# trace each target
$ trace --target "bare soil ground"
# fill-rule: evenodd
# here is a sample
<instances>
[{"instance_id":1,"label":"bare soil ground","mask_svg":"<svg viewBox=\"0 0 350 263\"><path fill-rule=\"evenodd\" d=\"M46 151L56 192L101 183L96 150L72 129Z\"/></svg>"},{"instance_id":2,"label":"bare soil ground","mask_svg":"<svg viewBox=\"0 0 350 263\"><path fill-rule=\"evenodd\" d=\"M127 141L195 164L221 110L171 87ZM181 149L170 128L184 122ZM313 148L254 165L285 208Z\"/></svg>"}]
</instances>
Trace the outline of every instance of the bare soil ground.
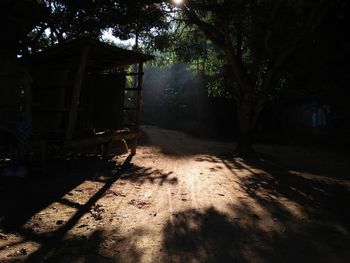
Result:
<instances>
[{"instance_id":1,"label":"bare soil ground","mask_svg":"<svg viewBox=\"0 0 350 263\"><path fill-rule=\"evenodd\" d=\"M151 127L144 127L147 140L127 167L120 165L126 157L120 157L108 162L95 156L73 156L52 161L45 176L32 176L25 179L0 178L0 262L174 262L350 262L350 164L347 156L307 149L282 146L259 145L255 148L262 154L262 160L253 162L231 157L229 153L233 148L234 144L198 139L182 133Z\"/></svg>"}]
</instances>

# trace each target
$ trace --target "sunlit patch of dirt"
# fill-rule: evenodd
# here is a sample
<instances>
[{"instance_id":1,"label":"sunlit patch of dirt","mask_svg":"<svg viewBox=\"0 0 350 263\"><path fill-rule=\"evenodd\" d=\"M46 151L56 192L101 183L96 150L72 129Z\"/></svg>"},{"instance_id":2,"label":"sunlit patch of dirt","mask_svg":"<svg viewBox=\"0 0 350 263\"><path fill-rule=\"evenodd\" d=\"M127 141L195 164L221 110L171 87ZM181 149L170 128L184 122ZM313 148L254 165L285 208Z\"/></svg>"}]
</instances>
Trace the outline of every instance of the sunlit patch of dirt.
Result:
<instances>
[{"instance_id":1,"label":"sunlit patch of dirt","mask_svg":"<svg viewBox=\"0 0 350 263\"><path fill-rule=\"evenodd\" d=\"M349 170L350 164L345 162L346 157L317 151L281 146L258 145L257 149L264 157L257 162L234 157L226 153L232 152L234 144L194 138L183 133L151 127L143 127L149 138L148 144L140 146L129 167L121 165L127 156L112 157L109 162L93 157L81 157L50 164L50 175L46 177L36 177L14 181L4 180L0 185L0 262L174 262L314 262L321 259L325 262L350 262ZM306 155L310 163L304 161ZM318 160L314 160L311 156L317 156Z\"/></svg>"}]
</instances>

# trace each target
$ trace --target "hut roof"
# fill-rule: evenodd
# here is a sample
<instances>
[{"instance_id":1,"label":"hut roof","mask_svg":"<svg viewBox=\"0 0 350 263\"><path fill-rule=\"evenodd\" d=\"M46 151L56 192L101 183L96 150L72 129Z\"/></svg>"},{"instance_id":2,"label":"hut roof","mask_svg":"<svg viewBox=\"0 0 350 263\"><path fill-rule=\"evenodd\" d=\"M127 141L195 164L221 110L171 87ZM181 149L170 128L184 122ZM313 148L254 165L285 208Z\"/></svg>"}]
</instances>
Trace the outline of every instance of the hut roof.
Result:
<instances>
[{"instance_id":1,"label":"hut roof","mask_svg":"<svg viewBox=\"0 0 350 263\"><path fill-rule=\"evenodd\" d=\"M77 67L75 62L79 62L80 53L83 47L89 47L89 53L87 65L88 69L93 69L102 70L114 68L120 66L124 66L149 61L154 59L154 56L149 55L116 47L106 43L100 42L100 41L88 38L81 38L62 43L50 48L34 54L29 57L29 62L34 63L38 66L51 67L57 67L61 66L68 67Z\"/></svg>"}]
</instances>

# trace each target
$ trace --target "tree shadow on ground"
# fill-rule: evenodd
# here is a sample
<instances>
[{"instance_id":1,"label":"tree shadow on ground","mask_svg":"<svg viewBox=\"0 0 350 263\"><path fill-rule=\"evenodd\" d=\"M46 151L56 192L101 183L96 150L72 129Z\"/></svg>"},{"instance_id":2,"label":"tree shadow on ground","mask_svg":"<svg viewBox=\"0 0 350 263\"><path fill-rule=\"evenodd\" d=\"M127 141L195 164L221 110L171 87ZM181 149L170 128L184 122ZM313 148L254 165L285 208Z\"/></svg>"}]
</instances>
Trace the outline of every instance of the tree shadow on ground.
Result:
<instances>
[{"instance_id":1,"label":"tree shadow on ground","mask_svg":"<svg viewBox=\"0 0 350 263\"><path fill-rule=\"evenodd\" d=\"M45 253L42 253L43 251L41 247L39 250L41 254L35 253L26 258L23 256L19 258L18 254L10 255L6 261L6 263L18 262L39 263L37 262L59 263L74 262L95 263L130 262L141 262L142 252L137 247L137 241L146 233L141 229L137 229L128 234L121 234L116 226L111 230L98 229L87 235L73 236L66 238L60 242L45 244Z\"/></svg>"},{"instance_id":2,"label":"tree shadow on ground","mask_svg":"<svg viewBox=\"0 0 350 263\"><path fill-rule=\"evenodd\" d=\"M94 247L97 249L101 240L101 231L96 231L89 237L79 237L67 235L85 214L89 213L98 200L107 194L112 185L124 175L123 179L140 184L148 182L163 184L167 182L167 178L171 173L165 174L161 171L139 167L131 164L131 156L128 156L119 166L98 158L77 158L73 160L58 160L49 166L52 172L44 177L37 177L33 176L25 179L2 178L3 182L1 194L1 229L6 233L16 233L21 236L21 240L13 243L8 244L4 247L0 247L0 251L6 249L17 246L26 242L36 242L41 246L26 258L25 262L81 262L117 262L120 258L122 262L131 262L125 259L131 255L133 262L137 262L140 256L133 245L138 236L142 234L142 230L134 231L131 236L120 236L119 240L127 244L128 250L121 253L110 256L93 253ZM55 226L55 222L51 223L55 229L49 231L37 232L25 223L53 202L55 202L74 208L74 212L68 220ZM85 181L95 181L99 183L99 188L90 195L84 204L78 204L63 197ZM71 260L66 261L60 258L68 258L76 252L77 261ZM137 176L132 176L135 171L142 173L142 180ZM103 236L113 235L113 231L109 231ZM154 179L147 180L148 176ZM115 246L113 250L119 250ZM172 179L171 183L177 182Z\"/></svg>"},{"instance_id":3,"label":"tree shadow on ground","mask_svg":"<svg viewBox=\"0 0 350 263\"><path fill-rule=\"evenodd\" d=\"M340 224L348 230L350 230L350 211L348 207L350 203L350 186L349 182L336 180L330 177L299 173L289 171L282 166L268 160L260 160L256 161L248 160L241 162L234 160L231 164L241 169L248 169L252 175L240 178L240 185L245 192L263 207L267 209L272 213L279 213L283 218L283 201L292 202L298 205L308 217L312 217L322 219L323 221L327 220L335 224ZM227 160L223 160L227 167L232 168Z\"/></svg>"},{"instance_id":4,"label":"tree shadow on ground","mask_svg":"<svg viewBox=\"0 0 350 263\"><path fill-rule=\"evenodd\" d=\"M348 180L350 179L348 171L350 168L350 163L348 162L349 154L340 153L309 147L286 146L280 145L259 145L257 148L262 159L264 159L273 164L291 170L309 173L327 177L331 177L335 179L343 179Z\"/></svg>"},{"instance_id":5,"label":"tree shadow on ground","mask_svg":"<svg viewBox=\"0 0 350 263\"><path fill-rule=\"evenodd\" d=\"M40 258L36 257L32 257L26 260L26 262L39 262L38 259L44 262L57 263L75 262L94 263L131 262L140 262L142 254L137 248L136 242L143 234L142 230L134 231L127 235L120 234L117 227L112 230L95 230L88 236L79 236L66 239L52 247L47 251L46 256Z\"/></svg>"},{"instance_id":6,"label":"tree shadow on ground","mask_svg":"<svg viewBox=\"0 0 350 263\"><path fill-rule=\"evenodd\" d=\"M115 180L119 178L120 170L121 166L101 159L96 157L78 157L80 158L60 159L53 160L48 166L48 172L44 175L40 175L32 174L24 179L14 178L10 178L0 177L1 182L0 201L1 210L0 214L4 219L2 223L2 228L9 231L19 229L30 218L35 214L54 202L60 201L63 196L87 180L94 181Z\"/></svg>"},{"instance_id":7,"label":"tree shadow on ground","mask_svg":"<svg viewBox=\"0 0 350 263\"><path fill-rule=\"evenodd\" d=\"M232 260L242 260L240 244L236 241L242 238L243 233L236 222L232 222L228 216L219 212L213 208L210 208L205 211L201 212L194 210L189 210L177 213L173 215L173 219L168 221L164 228L164 238L163 247L165 251L163 262L235 262Z\"/></svg>"},{"instance_id":8,"label":"tree shadow on ground","mask_svg":"<svg viewBox=\"0 0 350 263\"><path fill-rule=\"evenodd\" d=\"M164 261L187 262L350 262L350 215L348 207L350 200L350 190L347 185L337 180L302 175L290 172L282 166L266 160L252 161L210 156L196 160L210 162L214 164L222 163L232 171L232 175L241 188L244 197L228 205L229 211L222 212L213 207L204 210L188 210L177 213L169 220L164 228L163 254Z\"/></svg>"},{"instance_id":9,"label":"tree shadow on ground","mask_svg":"<svg viewBox=\"0 0 350 263\"><path fill-rule=\"evenodd\" d=\"M167 184L177 184L177 178L173 176L173 172L165 172L158 169L137 166L130 163L130 158L124 168L121 164L116 164L113 162L95 157L80 157L68 160L62 159L52 161L48 166L48 173L41 176L32 175L24 179L0 177L0 208L1 228L7 231L16 231L21 228L30 218L51 204L56 202L76 208L84 209L84 206L73 202L64 198L67 193L70 193L86 181L98 182L104 184L109 187L117 180L120 182L127 181L140 185L147 182L160 185ZM101 190L108 190L107 187L102 187ZM101 191L101 196L105 193ZM86 208L88 213L90 208Z\"/></svg>"},{"instance_id":10,"label":"tree shadow on ground","mask_svg":"<svg viewBox=\"0 0 350 263\"><path fill-rule=\"evenodd\" d=\"M120 180L123 181L128 181L139 184L143 184L147 182L154 184L162 185L165 184L176 184L179 182L178 181L177 177L174 177L174 173L172 171L168 172L165 172L159 169L149 168L151 167L144 167L134 166L121 176Z\"/></svg>"},{"instance_id":11,"label":"tree shadow on ground","mask_svg":"<svg viewBox=\"0 0 350 263\"><path fill-rule=\"evenodd\" d=\"M333 241L349 242L349 238L340 233L335 233L333 229L321 228L308 223L298 222L298 229L289 229L288 232L275 230L267 230L259 225L259 220L246 204L240 206L244 215L239 219L233 219L232 214L228 214L222 213L211 207L203 212L191 210L184 211L174 215L174 219L168 222L164 229L164 238L163 247L164 249L163 262L347 262L350 256L348 252L338 246L339 244L332 244ZM321 231L328 236L320 240L317 231ZM317 235L309 238L305 235L314 234Z\"/></svg>"}]
</instances>

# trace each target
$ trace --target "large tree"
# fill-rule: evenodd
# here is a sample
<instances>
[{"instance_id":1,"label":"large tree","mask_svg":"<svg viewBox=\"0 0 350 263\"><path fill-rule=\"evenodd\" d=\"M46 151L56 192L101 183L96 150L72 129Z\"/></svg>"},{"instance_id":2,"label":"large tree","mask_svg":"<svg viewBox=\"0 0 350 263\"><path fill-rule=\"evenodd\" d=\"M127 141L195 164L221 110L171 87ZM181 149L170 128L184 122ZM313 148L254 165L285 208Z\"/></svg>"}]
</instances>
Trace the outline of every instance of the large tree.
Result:
<instances>
[{"instance_id":1,"label":"large tree","mask_svg":"<svg viewBox=\"0 0 350 263\"><path fill-rule=\"evenodd\" d=\"M299 0L293 1L281 0L187 0L178 5L182 12L182 17L187 24L196 26L217 49L225 55L225 60L229 66L232 78L237 85L231 85L231 91L236 101L239 132L238 146L236 152L241 155L250 155L255 154L252 145L254 127L264 106L285 83L285 73L288 64L297 52L316 41L322 25L336 14L335 10L343 8L347 3L341 0L328 1L324 0Z\"/></svg>"}]
</instances>

